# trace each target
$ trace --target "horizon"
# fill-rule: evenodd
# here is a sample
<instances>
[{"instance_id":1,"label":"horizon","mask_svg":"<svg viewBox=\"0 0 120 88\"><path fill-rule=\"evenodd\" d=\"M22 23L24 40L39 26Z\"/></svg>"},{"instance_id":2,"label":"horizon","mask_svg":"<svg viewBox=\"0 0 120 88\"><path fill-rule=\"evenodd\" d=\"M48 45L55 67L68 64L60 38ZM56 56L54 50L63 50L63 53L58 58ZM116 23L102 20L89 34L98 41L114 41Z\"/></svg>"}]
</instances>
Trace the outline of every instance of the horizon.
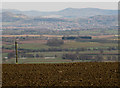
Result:
<instances>
[{"instance_id":1,"label":"horizon","mask_svg":"<svg viewBox=\"0 0 120 88\"><path fill-rule=\"evenodd\" d=\"M57 11L61 11L67 9L95 9L108 10L117 10L115 9L107 9L95 8L75 8L67 7L69 8L65 8ZM46 11L34 10L26 10L14 9L3 9L2 7L2 10L12 10L25 11L32 11L45 12L58 12L56 11Z\"/></svg>"},{"instance_id":2,"label":"horizon","mask_svg":"<svg viewBox=\"0 0 120 88\"><path fill-rule=\"evenodd\" d=\"M10 9L24 11L40 11L45 12L58 11L68 8L74 8L78 9L89 8L95 8L109 10L118 10L118 3L114 2L58 2L60 3L56 2L31 2L33 3L29 2L18 2L20 3L16 2L3 2L2 5L2 9Z\"/></svg>"}]
</instances>

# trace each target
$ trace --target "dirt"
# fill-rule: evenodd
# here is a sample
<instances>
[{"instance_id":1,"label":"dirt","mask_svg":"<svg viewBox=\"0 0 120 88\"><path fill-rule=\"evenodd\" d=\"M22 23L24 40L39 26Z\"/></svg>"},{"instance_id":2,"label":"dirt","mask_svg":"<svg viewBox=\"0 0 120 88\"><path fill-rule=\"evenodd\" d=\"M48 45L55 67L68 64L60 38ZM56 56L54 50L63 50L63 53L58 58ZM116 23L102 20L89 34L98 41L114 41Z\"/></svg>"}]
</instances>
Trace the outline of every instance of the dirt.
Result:
<instances>
[{"instance_id":1,"label":"dirt","mask_svg":"<svg viewBox=\"0 0 120 88\"><path fill-rule=\"evenodd\" d=\"M2 35L2 37L38 37L42 36L47 37L62 37L64 35Z\"/></svg>"},{"instance_id":2,"label":"dirt","mask_svg":"<svg viewBox=\"0 0 120 88\"><path fill-rule=\"evenodd\" d=\"M102 35L98 36L91 36L94 38L108 38L116 36L114 35Z\"/></svg>"},{"instance_id":3,"label":"dirt","mask_svg":"<svg viewBox=\"0 0 120 88\"><path fill-rule=\"evenodd\" d=\"M2 49L2 53L9 53L14 52L14 50Z\"/></svg>"},{"instance_id":4,"label":"dirt","mask_svg":"<svg viewBox=\"0 0 120 88\"><path fill-rule=\"evenodd\" d=\"M47 37L60 37L60 38L64 36L62 35L2 35L2 37L27 37L25 36L32 37L38 37L42 36ZM94 38L105 38L114 37L116 35L102 35L98 36L91 36ZM70 35L73 36L77 36L75 35Z\"/></svg>"},{"instance_id":5,"label":"dirt","mask_svg":"<svg viewBox=\"0 0 120 88\"><path fill-rule=\"evenodd\" d=\"M34 43L43 44L47 43L47 40L28 40L26 41L19 41L19 43L24 44L29 44Z\"/></svg>"},{"instance_id":6,"label":"dirt","mask_svg":"<svg viewBox=\"0 0 120 88\"><path fill-rule=\"evenodd\" d=\"M74 86L78 87L83 86L83 87L88 86L106 86L106 88L108 88L109 85L110 87L119 86L120 88L119 84L118 75L119 77L118 68L118 64L120 63L114 62L83 62L81 63L75 63L51 64L3 64L2 68L3 72L2 77L2 83L3 87L8 86L31 86L28 88L32 87L43 86Z\"/></svg>"}]
</instances>

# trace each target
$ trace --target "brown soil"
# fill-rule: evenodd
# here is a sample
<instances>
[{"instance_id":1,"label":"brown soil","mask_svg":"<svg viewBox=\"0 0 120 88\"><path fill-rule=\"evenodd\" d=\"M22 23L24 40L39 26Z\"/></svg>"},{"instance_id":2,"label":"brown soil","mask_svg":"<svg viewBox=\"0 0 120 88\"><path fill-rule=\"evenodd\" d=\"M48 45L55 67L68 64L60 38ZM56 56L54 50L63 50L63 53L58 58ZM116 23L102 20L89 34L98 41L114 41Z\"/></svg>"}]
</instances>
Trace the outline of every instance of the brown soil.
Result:
<instances>
[{"instance_id":1,"label":"brown soil","mask_svg":"<svg viewBox=\"0 0 120 88\"><path fill-rule=\"evenodd\" d=\"M114 35L103 35L99 36L91 36L94 38L108 38L116 36Z\"/></svg>"},{"instance_id":2,"label":"brown soil","mask_svg":"<svg viewBox=\"0 0 120 88\"><path fill-rule=\"evenodd\" d=\"M12 43L2 41L3 46L5 44L10 44Z\"/></svg>"},{"instance_id":3,"label":"brown soil","mask_svg":"<svg viewBox=\"0 0 120 88\"><path fill-rule=\"evenodd\" d=\"M24 44L28 44L35 43L44 44L48 41L46 40L28 40L26 41L19 41L19 43Z\"/></svg>"},{"instance_id":4,"label":"brown soil","mask_svg":"<svg viewBox=\"0 0 120 88\"><path fill-rule=\"evenodd\" d=\"M42 35L6 35L2 35L2 37L27 37L25 36L32 37L39 37ZM98 36L91 36L94 38L105 38L114 37L116 35L102 35ZM47 37L63 37L63 35L44 35L41 36ZM77 36L75 35L70 35L73 36Z\"/></svg>"},{"instance_id":5,"label":"brown soil","mask_svg":"<svg viewBox=\"0 0 120 88\"><path fill-rule=\"evenodd\" d=\"M2 49L2 53L9 53L14 52L14 50Z\"/></svg>"},{"instance_id":6,"label":"brown soil","mask_svg":"<svg viewBox=\"0 0 120 88\"><path fill-rule=\"evenodd\" d=\"M28 37L26 36L31 37L39 37L42 35L6 35L2 35L2 37ZM47 37L62 37L64 35L44 35L41 36Z\"/></svg>"},{"instance_id":7,"label":"brown soil","mask_svg":"<svg viewBox=\"0 0 120 88\"><path fill-rule=\"evenodd\" d=\"M3 69L2 67L3 73L2 78L3 86L29 86L33 87L38 86L77 86L106 86L106 88L108 88L108 86L115 87L113 86L118 86L120 87L118 84L119 83L118 78L119 73L118 72L118 63L116 62L86 62L82 63L76 63L52 64L3 64Z\"/></svg>"}]
</instances>

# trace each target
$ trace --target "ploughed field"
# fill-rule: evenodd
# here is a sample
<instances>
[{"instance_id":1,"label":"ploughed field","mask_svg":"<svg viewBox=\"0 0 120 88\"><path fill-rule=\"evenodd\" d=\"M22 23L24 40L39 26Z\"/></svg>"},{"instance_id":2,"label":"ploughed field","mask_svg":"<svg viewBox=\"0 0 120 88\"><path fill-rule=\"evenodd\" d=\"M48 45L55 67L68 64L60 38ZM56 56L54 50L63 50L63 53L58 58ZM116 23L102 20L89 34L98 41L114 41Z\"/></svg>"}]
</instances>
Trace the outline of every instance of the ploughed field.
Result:
<instances>
[{"instance_id":1,"label":"ploughed field","mask_svg":"<svg viewBox=\"0 0 120 88\"><path fill-rule=\"evenodd\" d=\"M119 76L118 69L118 62L83 62L79 63L68 63L50 64L3 64L3 69L2 80L3 86L40 86L119 86L119 82L118 77Z\"/></svg>"}]
</instances>

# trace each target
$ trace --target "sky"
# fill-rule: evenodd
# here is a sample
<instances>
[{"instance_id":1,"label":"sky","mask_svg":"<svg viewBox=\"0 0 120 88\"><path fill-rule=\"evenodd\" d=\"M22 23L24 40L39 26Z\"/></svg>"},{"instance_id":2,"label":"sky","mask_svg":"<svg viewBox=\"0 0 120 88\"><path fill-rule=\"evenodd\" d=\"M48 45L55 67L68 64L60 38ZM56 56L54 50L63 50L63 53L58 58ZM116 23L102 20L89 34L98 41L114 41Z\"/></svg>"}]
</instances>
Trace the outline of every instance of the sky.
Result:
<instances>
[{"instance_id":1,"label":"sky","mask_svg":"<svg viewBox=\"0 0 120 88\"><path fill-rule=\"evenodd\" d=\"M2 8L5 9L17 9L23 11L35 10L42 11L57 11L67 8L93 8L108 9L117 10L118 8L118 3L116 2L2 2Z\"/></svg>"},{"instance_id":2,"label":"sky","mask_svg":"<svg viewBox=\"0 0 120 88\"><path fill-rule=\"evenodd\" d=\"M0 1L5 2L119 2L119 0L0 0Z\"/></svg>"}]
</instances>

